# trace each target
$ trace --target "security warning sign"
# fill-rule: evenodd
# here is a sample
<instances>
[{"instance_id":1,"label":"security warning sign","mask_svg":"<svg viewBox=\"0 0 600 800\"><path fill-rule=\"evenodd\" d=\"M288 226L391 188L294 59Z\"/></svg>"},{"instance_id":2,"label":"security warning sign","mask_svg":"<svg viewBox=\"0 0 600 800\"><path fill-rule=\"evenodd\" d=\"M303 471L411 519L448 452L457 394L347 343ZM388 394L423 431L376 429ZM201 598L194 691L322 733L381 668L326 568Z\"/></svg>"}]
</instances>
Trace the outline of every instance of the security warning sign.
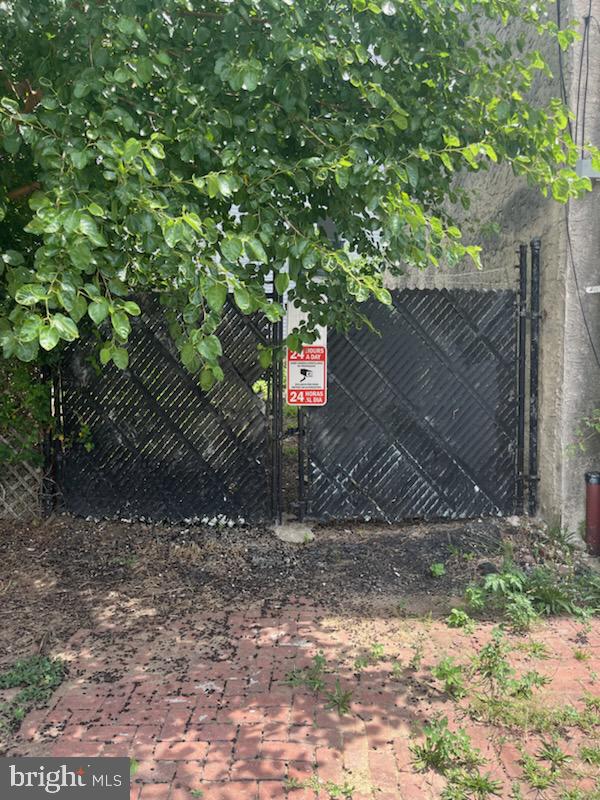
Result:
<instances>
[{"instance_id":1,"label":"security warning sign","mask_svg":"<svg viewBox=\"0 0 600 800\"><path fill-rule=\"evenodd\" d=\"M287 363L287 404L297 406L324 406L327 401L327 347L322 345L306 345L300 353L288 350Z\"/></svg>"}]
</instances>

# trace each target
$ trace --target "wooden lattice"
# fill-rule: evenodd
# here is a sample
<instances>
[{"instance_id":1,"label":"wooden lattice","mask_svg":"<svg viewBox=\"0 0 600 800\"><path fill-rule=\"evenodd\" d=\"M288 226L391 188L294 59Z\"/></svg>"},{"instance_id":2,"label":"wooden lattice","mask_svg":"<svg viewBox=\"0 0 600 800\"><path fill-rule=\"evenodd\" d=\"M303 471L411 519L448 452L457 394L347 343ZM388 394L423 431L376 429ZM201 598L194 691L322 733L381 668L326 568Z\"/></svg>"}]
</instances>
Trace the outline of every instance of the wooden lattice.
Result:
<instances>
[{"instance_id":1,"label":"wooden lattice","mask_svg":"<svg viewBox=\"0 0 600 800\"><path fill-rule=\"evenodd\" d=\"M24 461L0 462L0 518L4 519L27 520L35 519L41 517L41 503L43 476L43 470L39 467ZM15 444L0 435L0 443L9 446Z\"/></svg>"}]
</instances>

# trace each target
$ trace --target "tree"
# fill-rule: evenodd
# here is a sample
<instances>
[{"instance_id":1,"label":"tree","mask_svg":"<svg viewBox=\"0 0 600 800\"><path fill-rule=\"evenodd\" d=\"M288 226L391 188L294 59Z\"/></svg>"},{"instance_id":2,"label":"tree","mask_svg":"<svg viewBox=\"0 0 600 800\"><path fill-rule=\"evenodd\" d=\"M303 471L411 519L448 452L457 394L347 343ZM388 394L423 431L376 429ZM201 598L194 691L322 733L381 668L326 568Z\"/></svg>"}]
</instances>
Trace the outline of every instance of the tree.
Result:
<instances>
[{"instance_id":1,"label":"tree","mask_svg":"<svg viewBox=\"0 0 600 800\"><path fill-rule=\"evenodd\" d=\"M391 299L382 282L384 272L478 256L477 248L464 246L446 202L468 204L468 196L452 188L455 170L484 170L496 161L508 161L516 172L562 201L591 187L572 170L578 155L567 130L567 112L558 99L539 109L525 99L535 75L551 76L540 49L525 49L523 36L501 39L491 33L494 22L515 22L538 37L542 51L551 36L565 49L576 35L571 29L559 31L540 3L529 5L518 0L78 0L5 0L0 32L5 54L2 63L0 206L3 213L0 339L5 356L28 360L76 338L85 324L101 327L100 361L126 367L130 317L139 313L135 292L157 291L170 311L172 331L188 369L200 372L204 387L221 377L218 325L228 293L243 314L259 312L275 322L284 310L263 288L271 270L277 295L286 292L309 313L309 325L289 336L290 347L309 340L315 324L345 326L360 318L360 302L372 296L385 303ZM333 242L321 223L334 219L339 236Z\"/></svg>"}]
</instances>

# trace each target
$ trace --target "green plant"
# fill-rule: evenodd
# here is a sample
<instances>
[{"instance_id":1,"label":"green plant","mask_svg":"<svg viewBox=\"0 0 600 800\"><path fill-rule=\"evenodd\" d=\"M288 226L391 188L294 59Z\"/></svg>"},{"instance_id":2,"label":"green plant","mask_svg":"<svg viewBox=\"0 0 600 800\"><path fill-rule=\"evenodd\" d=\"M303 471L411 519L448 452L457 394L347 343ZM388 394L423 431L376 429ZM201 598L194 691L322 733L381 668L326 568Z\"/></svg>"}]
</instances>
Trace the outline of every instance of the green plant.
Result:
<instances>
[{"instance_id":1,"label":"green plant","mask_svg":"<svg viewBox=\"0 0 600 800\"><path fill-rule=\"evenodd\" d=\"M0 383L2 387L0 394L0 465L4 462L9 463L26 462L39 466L44 462L40 445L44 434L53 427L50 399L50 382L46 380L40 369L28 364L11 361L0 363Z\"/></svg>"},{"instance_id":2,"label":"green plant","mask_svg":"<svg viewBox=\"0 0 600 800\"><path fill-rule=\"evenodd\" d=\"M582 761L594 766L600 767L600 745L585 745L580 747L579 754Z\"/></svg>"},{"instance_id":3,"label":"green plant","mask_svg":"<svg viewBox=\"0 0 600 800\"><path fill-rule=\"evenodd\" d=\"M492 778L489 774L483 774L477 769L468 770L464 769L452 770L448 775L448 785L442 793L442 800L485 800L493 796L498 796L502 793L503 786L501 782Z\"/></svg>"},{"instance_id":4,"label":"green plant","mask_svg":"<svg viewBox=\"0 0 600 800\"><path fill-rule=\"evenodd\" d=\"M342 689L341 684L337 677L333 691L329 691L325 692L325 697L327 701L326 709L335 709L340 716L349 713L353 694L352 690L346 690Z\"/></svg>"},{"instance_id":5,"label":"green plant","mask_svg":"<svg viewBox=\"0 0 600 800\"><path fill-rule=\"evenodd\" d=\"M588 651L578 648L573 650L573 655L575 659L582 662L590 659L591 655Z\"/></svg>"},{"instance_id":6,"label":"green plant","mask_svg":"<svg viewBox=\"0 0 600 800\"><path fill-rule=\"evenodd\" d=\"M550 763L550 767L553 772L559 772L572 758L561 749L555 741L552 742L543 742L542 745L537 754L537 758Z\"/></svg>"},{"instance_id":7,"label":"green plant","mask_svg":"<svg viewBox=\"0 0 600 800\"><path fill-rule=\"evenodd\" d=\"M140 766L138 761L134 758L130 758L130 777L134 777L138 771Z\"/></svg>"},{"instance_id":8,"label":"green plant","mask_svg":"<svg viewBox=\"0 0 600 800\"><path fill-rule=\"evenodd\" d=\"M64 678L65 672L64 663L58 659L53 659L43 656L33 656L20 660L7 670L0 674L0 689L20 689L12 700L4 704L0 710L5 724L12 728L18 727L18 723L23 719L28 711L32 708L45 705L55 689L60 685Z\"/></svg>"},{"instance_id":9,"label":"green plant","mask_svg":"<svg viewBox=\"0 0 600 800\"><path fill-rule=\"evenodd\" d=\"M464 730L449 731L447 717L439 717L424 727L424 742L411 745L415 768L420 771L428 769L433 769L443 774L452 768L467 767L474 767L482 763L480 753L472 747L468 736Z\"/></svg>"},{"instance_id":10,"label":"green plant","mask_svg":"<svg viewBox=\"0 0 600 800\"><path fill-rule=\"evenodd\" d=\"M534 640L530 640L525 642L521 642L516 645L516 648L529 654L531 657L546 660L550 657L550 653L549 649L545 643Z\"/></svg>"},{"instance_id":11,"label":"green plant","mask_svg":"<svg viewBox=\"0 0 600 800\"><path fill-rule=\"evenodd\" d=\"M303 686L316 693L322 691L325 687L324 677L326 666L326 659L321 651L313 657L312 665L304 670L294 669L286 675L285 682L289 685L295 687Z\"/></svg>"},{"instance_id":12,"label":"green plant","mask_svg":"<svg viewBox=\"0 0 600 800\"><path fill-rule=\"evenodd\" d=\"M309 789L316 795L321 796L322 792L325 792L331 800L351 800L355 789L353 785L346 781L342 784L338 784L332 781L323 782L315 773L310 778L301 781L293 777L284 781L284 788L287 792L302 789Z\"/></svg>"},{"instance_id":13,"label":"green plant","mask_svg":"<svg viewBox=\"0 0 600 800\"><path fill-rule=\"evenodd\" d=\"M403 671L403 666L399 661L395 660L392 663L392 675L393 679L398 680L402 679Z\"/></svg>"},{"instance_id":14,"label":"green plant","mask_svg":"<svg viewBox=\"0 0 600 800\"><path fill-rule=\"evenodd\" d=\"M192 797L201 798L204 796L204 791L200 789L192 789L190 793Z\"/></svg>"},{"instance_id":15,"label":"green plant","mask_svg":"<svg viewBox=\"0 0 600 800\"><path fill-rule=\"evenodd\" d=\"M370 650L370 658L373 663L380 661L385 658L385 648L383 644L377 643L372 643Z\"/></svg>"},{"instance_id":16,"label":"green plant","mask_svg":"<svg viewBox=\"0 0 600 800\"><path fill-rule=\"evenodd\" d=\"M467 692L464 680L463 666L455 663L453 658L447 657L439 662L432 670L433 676L444 683L444 691L453 698L458 699L465 696Z\"/></svg>"},{"instance_id":17,"label":"green plant","mask_svg":"<svg viewBox=\"0 0 600 800\"><path fill-rule=\"evenodd\" d=\"M444 576L446 572L445 566L442 562L437 562L430 565L430 572L433 577L440 577Z\"/></svg>"},{"instance_id":18,"label":"green plant","mask_svg":"<svg viewBox=\"0 0 600 800\"><path fill-rule=\"evenodd\" d=\"M542 765L532 756L524 752L521 757L521 763L524 777L533 789L544 790L555 784L558 776L552 768Z\"/></svg>"},{"instance_id":19,"label":"green plant","mask_svg":"<svg viewBox=\"0 0 600 800\"><path fill-rule=\"evenodd\" d=\"M474 670L489 693L494 698L499 698L506 690L508 681L514 672L507 658L509 648L504 640L502 630L496 627L493 632L492 639L489 643L483 646L479 652L473 659Z\"/></svg>"},{"instance_id":20,"label":"green plant","mask_svg":"<svg viewBox=\"0 0 600 800\"><path fill-rule=\"evenodd\" d=\"M454 608L452 608L446 620L447 626L454 628L461 628L470 634L475 630L475 622L465 611Z\"/></svg>"},{"instance_id":21,"label":"green plant","mask_svg":"<svg viewBox=\"0 0 600 800\"><path fill-rule=\"evenodd\" d=\"M424 646L420 638L417 642L413 643L412 648L412 655L409 661L408 666L410 670L416 671L420 668L424 655Z\"/></svg>"},{"instance_id":22,"label":"green plant","mask_svg":"<svg viewBox=\"0 0 600 800\"><path fill-rule=\"evenodd\" d=\"M80 3L5 0L0 17L0 40L11 43L3 55L2 156L0 163L1 275L0 345L5 356L31 361L41 352L77 339L88 327L100 331L100 362L127 368L131 318L142 310L131 298L134 292L158 292L169 312L172 333L184 363L207 391L223 374L218 328L228 294L242 314L260 313L273 322L282 318L283 308L264 286L271 271L277 296L287 293L308 311L308 325L288 333L287 344L294 349L313 338L316 324L366 322L360 303L372 297L389 304L383 273L479 258L479 247L463 244L452 207L469 206L470 192L453 179L460 170L479 172L500 161L562 203L591 189L591 182L573 169L579 150L566 131L569 116L559 97L532 106L530 87L535 79L552 84L543 54L556 42L566 49L577 35L572 25L560 29L538 6L505 0L473 0L466 15L462 2L441 4L436 1L352 0L338 5L311 0L295 5L257 0L200 6L180 0ZM493 33L510 22L540 42L540 48L522 48L521 38ZM319 222L324 201L344 238L327 236ZM275 350L263 345L258 356L264 368L272 361ZM597 164L597 151L586 142L586 150Z\"/></svg>"}]
</instances>

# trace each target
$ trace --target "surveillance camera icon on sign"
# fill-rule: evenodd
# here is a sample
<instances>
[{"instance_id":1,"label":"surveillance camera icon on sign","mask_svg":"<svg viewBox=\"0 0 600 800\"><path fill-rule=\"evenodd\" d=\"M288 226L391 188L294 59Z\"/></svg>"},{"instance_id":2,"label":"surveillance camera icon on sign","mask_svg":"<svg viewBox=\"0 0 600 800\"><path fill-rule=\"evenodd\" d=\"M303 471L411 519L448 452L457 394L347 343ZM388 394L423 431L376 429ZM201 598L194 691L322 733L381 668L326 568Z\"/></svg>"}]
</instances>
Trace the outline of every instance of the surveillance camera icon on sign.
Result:
<instances>
[{"instance_id":1,"label":"surveillance camera icon on sign","mask_svg":"<svg viewBox=\"0 0 600 800\"><path fill-rule=\"evenodd\" d=\"M312 377L313 372L311 369L305 368L300 368L300 373L302 376L299 382L304 382L308 376L308 378Z\"/></svg>"}]
</instances>

